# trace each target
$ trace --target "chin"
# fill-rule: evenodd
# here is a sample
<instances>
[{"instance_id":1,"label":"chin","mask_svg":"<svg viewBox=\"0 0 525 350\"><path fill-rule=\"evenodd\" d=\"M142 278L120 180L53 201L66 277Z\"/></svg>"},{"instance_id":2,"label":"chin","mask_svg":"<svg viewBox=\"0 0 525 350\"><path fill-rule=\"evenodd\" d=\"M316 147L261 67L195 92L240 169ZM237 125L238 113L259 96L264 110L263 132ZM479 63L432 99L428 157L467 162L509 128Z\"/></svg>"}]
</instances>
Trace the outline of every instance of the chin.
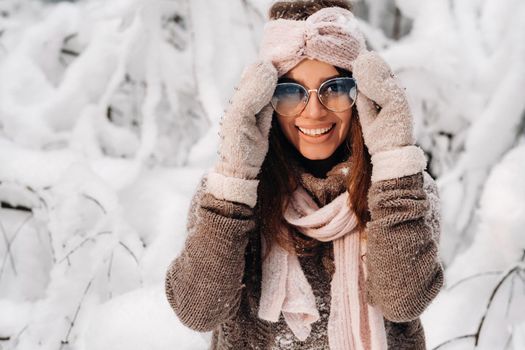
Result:
<instances>
[{"instance_id":1,"label":"chin","mask_svg":"<svg viewBox=\"0 0 525 350\"><path fill-rule=\"evenodd\" d=\"M304 149L300 147L299 146L298 150L301 155L306 158L310 160L324 160L329 158L335 152L336 148L322 149Z\"/></svg>"}]
</instances>

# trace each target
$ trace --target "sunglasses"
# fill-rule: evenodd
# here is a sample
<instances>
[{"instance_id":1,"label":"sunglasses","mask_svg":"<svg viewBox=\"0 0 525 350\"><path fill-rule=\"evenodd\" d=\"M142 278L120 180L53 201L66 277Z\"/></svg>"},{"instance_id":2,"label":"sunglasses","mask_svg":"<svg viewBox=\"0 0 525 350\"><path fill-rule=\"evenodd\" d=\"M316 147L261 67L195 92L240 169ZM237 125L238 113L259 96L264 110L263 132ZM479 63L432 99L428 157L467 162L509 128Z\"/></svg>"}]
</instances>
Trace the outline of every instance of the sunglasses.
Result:
<instances>
[{"instance_id":1,"label":"sunglasses","mask_svg":"<svg viewBox=\"0 0 525 350\"><path fill-rule=\"evenodd\" d=\"M299 115L305 108L308 103L311 92L315 91L319 101L324 107L333 112L343 112L350 109L354 105L357 95L357 86L355 80L351 77L336 77L323 82L318 89L307 89L303 86L297 83L289 82L278 83L270 102L276 112L283 116L290 117Z\"/></svg>"}]
</instances>

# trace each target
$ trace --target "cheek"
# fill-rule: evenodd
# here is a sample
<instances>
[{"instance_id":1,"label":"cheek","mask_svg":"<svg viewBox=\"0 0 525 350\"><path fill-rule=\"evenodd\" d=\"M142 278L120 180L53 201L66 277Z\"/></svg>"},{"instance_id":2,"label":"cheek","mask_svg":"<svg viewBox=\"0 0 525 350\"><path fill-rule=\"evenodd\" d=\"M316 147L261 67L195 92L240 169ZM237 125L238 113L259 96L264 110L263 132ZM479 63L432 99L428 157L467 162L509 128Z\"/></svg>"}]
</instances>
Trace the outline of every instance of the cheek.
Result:
<instances>
[{"instance_id":1,"label":"cheek","mask_svg":"<svg viewBox=\"0 0 525 350\"><path fill-rule=\"evenodd\" d=\"M340 126L339 135L340 143L346 139L349 132L350 126L350 122L352 117L352 113L350 110L350 112L338 116L340 120Z\"/></svg>"},{"instance_id":2,"label":"cheek","mask_svg":"<svg viewBox=\"0 0 525 350\"><path fill-rule=\"evenodd\" d=\"M282 131L288 140L294 144L296 143L297 135L295 124L293 120L293 119L280 116L277 115L277 120L280 127Z\"/></svg>"}]
</instances>

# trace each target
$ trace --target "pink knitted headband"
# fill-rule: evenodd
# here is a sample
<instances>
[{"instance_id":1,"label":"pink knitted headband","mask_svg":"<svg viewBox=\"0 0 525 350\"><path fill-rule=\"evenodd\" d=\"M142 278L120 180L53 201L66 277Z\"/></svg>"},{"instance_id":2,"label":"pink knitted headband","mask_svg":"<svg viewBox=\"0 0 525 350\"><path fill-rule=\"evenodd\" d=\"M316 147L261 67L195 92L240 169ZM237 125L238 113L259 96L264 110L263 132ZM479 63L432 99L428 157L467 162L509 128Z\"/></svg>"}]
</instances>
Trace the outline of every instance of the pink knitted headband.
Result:
<instances>
[{"instance_id":1,"label":"pink knitted headband","mask_svg":"<svg viewBox=\"0 0 525 350\"><path fill-rule=\"evenodd\" d=\"M298 20L278 19L267 22L264 28L259 55L261 59L270 60L277 68L279 76L283 75L303 59L308 58L316 59L351 71L353 62L361 50L365 48L365 39L357 27L357 22L352 13L345 9L337 7L330 7L321 9L304 20Z\"/></svg>"}]
</instances>

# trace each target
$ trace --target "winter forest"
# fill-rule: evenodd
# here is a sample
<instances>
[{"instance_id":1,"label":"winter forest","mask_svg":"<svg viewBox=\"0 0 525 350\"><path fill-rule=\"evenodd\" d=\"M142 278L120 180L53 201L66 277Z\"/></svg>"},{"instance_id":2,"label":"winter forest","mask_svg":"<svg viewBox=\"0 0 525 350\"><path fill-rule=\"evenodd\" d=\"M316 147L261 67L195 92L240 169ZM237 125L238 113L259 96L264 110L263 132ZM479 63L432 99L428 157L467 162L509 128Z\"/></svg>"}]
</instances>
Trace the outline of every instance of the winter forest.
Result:
<instances>
[{"instance_id":1,"label":"winter forest","mask_svg":"<svg viewBox=\"0 0 525 350\"><path fill-rule=\"evenodd\" d=\"M245 65L256 59L259 40L271 0L90 0L72 1L0 0L0 271L0 350L49 350L128 350L207 349L211 334L195 332L181 325L164 296L164 276L167 266L182 248L186 235L185 224L190 199L202 175L215 163L219 120ZM446 285L422 317L429 349L525 350L525 180L525 2L521 0L360 0L353 5L370 49L380 52L407 89L416 124L417 140L429 160L428 170L438 181L442 211L441 256L446 272Z\"/></svg>"}]
</instances>

